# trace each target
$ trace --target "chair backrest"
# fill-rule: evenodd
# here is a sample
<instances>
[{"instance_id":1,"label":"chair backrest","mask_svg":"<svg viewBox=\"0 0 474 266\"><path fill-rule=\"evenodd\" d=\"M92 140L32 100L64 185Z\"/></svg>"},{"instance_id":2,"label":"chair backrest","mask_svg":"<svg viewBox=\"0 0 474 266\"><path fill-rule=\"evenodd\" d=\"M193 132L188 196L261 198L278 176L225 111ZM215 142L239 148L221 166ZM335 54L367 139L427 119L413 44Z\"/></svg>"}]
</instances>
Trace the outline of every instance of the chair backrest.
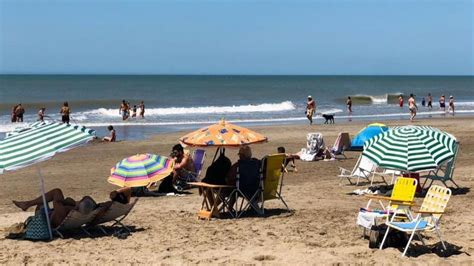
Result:
<instances>
[{"instance_id":1,"label":"chair backrest","mask_svg":"<svg viewBox=\"0 0 474 266\"><path fill-rule=\"evenodd\" d=\"M138 200L138 198L134 198L136 199L132 202L127 204L123 204L115 201L113 201L110 207L99 217L93 220L93 224L95 225L113 221L118 218L124 216L128 215L128 214L132 209Z\"/></svg>"},{"instance_id":2,"label":"chair backrest","mask_svg":"<svg viewBox=\"0 0 474 266\"><path fill-rule=\"evenodd\" d=\"M202 170L205 158L206 158L206 154L205 150L201 149L195 149L193 153L193 161L195 169L198 178L201 174Z\"/></svg>"},{"instance_id":3,"label":"chair backrest","mask_svg":"<svg viewBox=\"0 0 474 266\"><path fill-rule=\"evenodd\" d=\"M352 176L356 176L365 177L369 174L367 173L372 173L376 167L376 166L370 159L365 156L363 156L361 155L353 171Z\"/></svg>"},{"instance_id":4,"label":"chair backrest","mask_svg":"<svg viewBox=\"0 0 474 266\"><path fill-rule=\"evenodd\" d=\"M459 142L455 142L457 143L454 146L454 155L452 159L447 162L445 171L444 172L444 179L448 179L446 180L452 179L454 172L455 168L455 164L457 157L459 149Z\"/></svg>"},{"instance_id":5,"label":"chair backrest","mask_svg":"<svg viewBox=\"0 0 474 266\"><path fill-rule=\"evenodd\" d=\"M99 207L87 214L84 214L79 211L74 209L69 212L62 222L62 223L55 229L59 231L64 230L71 230L80 228L83 225L87 224L91 222L95 219L99 212L103 211L102 207Z\"/></svg>"},{"instance_id":6,"label":"chair backrest","mask_svg":"<svg viewBox=\"0 0 474 266\"><path fill-rule=\"evenodd\" d=\"M452 193L450 189L436 185L432 185L429 189L426 195L420 208L420 211L445 212L444 211L450 198ZM438 219L441 217L441 214L434 214L433 216Z\"/></svg>"},{"instance_id":7,"label":"chair backrest","mask_svg":"<svg viewBox=\"0 0 474 266\"><path fill-rule=\"evenodd\" d=\"M335 154L337 155L342 153L344 150L348 150L350 147L350 140L349 133L346 133L340 132L334 144L332 149L334 153Z\"/></svg>"},{"instance_id":8,"label":"chair backrest","mask_svg":"<svg viewBox=\"0 0 474 266\"><path fill-rule=\"evenodd\" d=\"M403 177L398 177L395 182L390 199L406 202L412 202L414 199L415 193L417 188L418 182L415 178Z\"/></svg>"},{"instance_id":9,"label":"chair backrest","mask_svg":"<svg viewBox=\"0 0 474 266\"><path fill-rule=\"evenodd\" d=\"M285 154L274 154L272 155L268 155L263 158L262 161L263 174L264 184L263 189L264 187L263 196L264 200L268 200L278 198L279 188L280 183L283 176L282 166L284 163L286 156Z\"/></svg>"},{"instance_id":10,"label":"chair backrest","mask_svg":"<svg viewBox=\"0 0 474 266\"><path fill-rule=\"evenodd\" d=\"M261 162L258 160L252 159L250 160L239 160L238 163L236 181L236 186L248 199L252 198L255 194L261 187L262 183L261 168Z\"/></svg>"},{"instance_id":11,"label":"chair backrest","mask_svg":"<svg viewBox=\"0 0 474 266\"><path fill-rule=\"evenodd\" d=\"M307 136L307 147L308 153L312 154L314 153L318 153L320 149L324 148L325 146L323 136L321 133L308 133Z\"/></svg>"}]
</instances>

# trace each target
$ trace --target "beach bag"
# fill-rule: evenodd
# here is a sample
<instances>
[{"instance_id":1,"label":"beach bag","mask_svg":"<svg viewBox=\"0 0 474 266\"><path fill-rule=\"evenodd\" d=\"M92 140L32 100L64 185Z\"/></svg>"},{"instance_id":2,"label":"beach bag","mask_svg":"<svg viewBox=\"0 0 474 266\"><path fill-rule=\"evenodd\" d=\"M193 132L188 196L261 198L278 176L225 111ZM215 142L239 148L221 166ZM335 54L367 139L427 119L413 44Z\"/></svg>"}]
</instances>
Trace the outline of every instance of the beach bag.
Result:
<instances>
[{"instance_id":1,"label":"beach bag","mask_svg":"<svg viewBox=\"0 0 474 266\"><path fill-rule=\"evenodd\" d=\"M390 230L386 240L383 247L390 247L401 248L405 247L408 242L408 239L406 233L396 230ZM384 224L376 226L372 226L369 235L369 248L379 248L388 227Z\"/></svg>"},{"instance_id":2,"label":"beach bag","mask_svg":"<svg viewBox=\"0 0 474 266\"><path fill-rule=\"evenodd\" d=\"M36 211L35 216L31 216L25 221L26 229L24 236L24 239L35 240L48 240L50 239L49 230L45 214L44 208L43 207Z\"/></svg>"},{"instance_id":3,"label":"beach bag","mask_svg":"<svg viewBox=\"0 0 474 266\"><path fill-rule=\"evenodd\" d=\"M217 160L212 163L206 170L206 174L202 182L210 184L221 185L225 185L226 183L225 178L231 167L231 163L230 159L223 154L221 153Z\"/></svg>"}]
</instances>

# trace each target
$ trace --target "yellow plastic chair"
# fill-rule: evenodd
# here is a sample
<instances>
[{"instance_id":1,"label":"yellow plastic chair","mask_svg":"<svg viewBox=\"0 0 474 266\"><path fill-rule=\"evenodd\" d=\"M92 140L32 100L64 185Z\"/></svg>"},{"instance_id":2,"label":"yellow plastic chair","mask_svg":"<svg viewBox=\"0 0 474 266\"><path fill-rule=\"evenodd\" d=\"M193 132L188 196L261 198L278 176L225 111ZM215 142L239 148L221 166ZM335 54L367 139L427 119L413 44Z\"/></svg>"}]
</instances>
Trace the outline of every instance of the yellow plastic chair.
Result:
<instances>
[{"instance_id":1,"label":"yellow plastic chair","mask_svg":"<svg viewBox=\"0 0 474 266\"><path fill-rule=\"evenodd\" d=\"M381 250L389 232L390 228L411 234L402 256L404 257L414 236L416 234L425 246L425 243L420 233L424 231L435 231L441 242L445 251L447 249L441 236L440 227L440 221L442 214L443 214L452 193L450 189L435 185L432 185L428 191L419 210L413 212L418 213L417 217L407 222L394 222L393 218L386 222L387 230L380 246Z\"/></svg>"},{"instance_id":2,"label":"yellow plastic chair","mask_svg":"<svg viewBox=\"0 0 474 266\"><path fill-rule=\"evenodd\" d=\"M274 154L265 156L262 160L263 168L263 177L264 181L263 190L263 200L261 208L263 214L264 206L264 202L267 200L277 199L281 200L285 207L289 210L288 206L281 195L281 191L283 186L283 178L284 174L282 170L284 166L284 163L286 156L285 154Z\"/></svg>"}]
</instances>

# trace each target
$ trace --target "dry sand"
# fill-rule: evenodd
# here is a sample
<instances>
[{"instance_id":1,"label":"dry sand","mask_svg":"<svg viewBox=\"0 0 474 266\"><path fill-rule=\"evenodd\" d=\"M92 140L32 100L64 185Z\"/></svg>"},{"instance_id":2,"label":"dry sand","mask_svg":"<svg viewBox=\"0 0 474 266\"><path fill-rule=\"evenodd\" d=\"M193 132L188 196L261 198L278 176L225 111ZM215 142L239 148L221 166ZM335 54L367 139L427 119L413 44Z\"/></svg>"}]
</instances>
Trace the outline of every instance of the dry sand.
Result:
<instances>
[{"instance_id":1,"label":"dry sand","mask_svg":"<svg viewBox=\"0 0 474 266\"><path fill-rule=\"evenodd\" d=\"M141 197L135 208L123 222L136 230L125 240L98 234L93 239L82 235L45 242L36 242L0 239L0 264L69 264L73 263L86 264L192 264L196 263L263 264L334 264L338 263L377 264L437 264L470 265L474 262L470 255L474 252L473 214L472 210L473 194L469 189L473 186L474 118L448 118L442 119L420 120L415 124L434 126L452 133L461 141L461 147L454 178L462 188L451 199L442 222L442 231L445 239L449 244L451 257L444 258L420 246L412 247L409 258L400 258L401 251L395 248L388 248L381 251L368 248L368 241L361 237L361 230L355 223L358 208L366 204L364 197L345 194L359 187L351 186L346 183L340 186L337 176L339 166L351 169L360 154L356 152L347 152L348 159L326 162L297 162L299 172L286 174L283 195L293 212L288 214L279 201L266 202L267 217L251 217L239 219L214 219L210 221L197 220L196 215L201 199L196 190L190 190L191 194L181 197ZM147 152L168 155L171 147L182 133L158 135L149 140L139 141L125 141L112 144L104 143L95 143L58 155L49 161L38 164L45 177L47 189L58 187L68 196L78 199L89 194L99 201L106 200L108 192L116 188L105 181L110 169L120 159L134 154ZM277 146L285 146L287 150L295 152L305 146L305 135L309 132L323 132L327 144L332 144L339 131L347 131L353 136L367 123L352 122L347 124L282 126L260 127L254 129L268 136L269 143L253 146L254 156L259 157L275 152ZM37 196L39 192L37 167L33 166L2 175L2 188L0 192L0 232L13 223L22 221L31 213L18 211L11 203L11 199L24 200ZM428 244L432 247L439 241L434 235L429 234ZM238 152L234 149L227 149L227 155L234 161ZM388 125L407 125L408 121L390 121ZM211 162L214 149L209 149L206 166Z\"/></svg>"}]
</instances>

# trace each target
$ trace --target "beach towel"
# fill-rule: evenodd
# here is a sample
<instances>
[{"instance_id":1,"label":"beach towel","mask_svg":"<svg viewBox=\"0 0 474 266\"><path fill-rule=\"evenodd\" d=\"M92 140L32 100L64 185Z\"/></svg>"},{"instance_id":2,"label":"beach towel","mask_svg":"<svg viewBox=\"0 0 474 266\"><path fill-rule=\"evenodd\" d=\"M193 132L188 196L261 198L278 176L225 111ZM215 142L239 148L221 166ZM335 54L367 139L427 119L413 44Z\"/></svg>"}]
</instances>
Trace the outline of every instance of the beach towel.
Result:
<instances>
[{"instance_id":1,"label":"beach towel","mask_svg":"<svg viewBox=\"0 0 474 266\"><path fill-rule=\"evenodd\" d=\"M320 133L308 133L307 136L307 147L302 149L299 155L300 156L300 160L307 161L312 161L316 160L317 157L322 155L322 151L324 150L325 145L323 137L324 136Z\"/></svg>"}]
</instances>

